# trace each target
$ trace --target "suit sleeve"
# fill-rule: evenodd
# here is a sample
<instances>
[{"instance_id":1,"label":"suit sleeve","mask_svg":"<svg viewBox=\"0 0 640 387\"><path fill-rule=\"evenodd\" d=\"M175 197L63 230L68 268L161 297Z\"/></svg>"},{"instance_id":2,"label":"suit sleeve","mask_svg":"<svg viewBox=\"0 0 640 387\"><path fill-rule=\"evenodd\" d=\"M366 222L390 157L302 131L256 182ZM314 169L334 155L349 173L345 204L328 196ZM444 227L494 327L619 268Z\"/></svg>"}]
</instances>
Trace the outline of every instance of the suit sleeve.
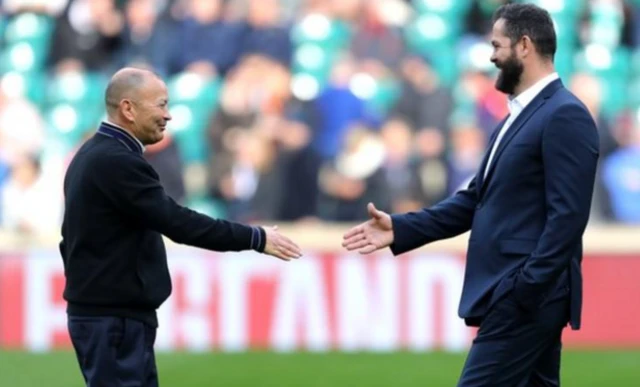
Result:
<instances>
[{"instance_id":1,"label":"suit sleeve","mask_svg":"<svg viewBox=\"0 0 640 387\"><path fill-rule=\"evenodd\" d=\"M155 171L144 159L136 155L126 154L127 155L112 154L107 160L100 163L96 176L100 179L98 185L101 191L123 212L129 215L132 219L145 227L156 231L179 243L216 251L238 251L252 249L263 253L266 242L265 230L260 227L253 227L233 222L211 218L178 204L166 194Z\"/></svg>"},{"instance_id":2,"label":"suit sleeve","mask_svg":"<svg viewBox=\"0 0 640 387\"><path fill-rule=\"evenodd\" d=\"M549 291L563 271L569 267L571 259L576 255L575 246L579 243L588 222L599 152L599 141L596 126L587 110L579 105L575 104L561 107L552 116L542 135L542 154L544 169L547 213L545 226L537 245L516 277L514 291L516 299L526 308L536 308L545 292Z\"/></svg>"},{"instance_id":3,"label":"suit sleeve","mask_svg":"<svg viewBox=\"0 0 640 387\"><path fill-rule=\"evenodd\" d=\"M459 191L455 194L432 207L419 210L421 211L391 215L394 235L394 242L390 247L393 254L398 255L414 249L431 242L456 236L470 230L477 202L476 181L475 176L467 188Z\"/></svg>"}]
</instances>

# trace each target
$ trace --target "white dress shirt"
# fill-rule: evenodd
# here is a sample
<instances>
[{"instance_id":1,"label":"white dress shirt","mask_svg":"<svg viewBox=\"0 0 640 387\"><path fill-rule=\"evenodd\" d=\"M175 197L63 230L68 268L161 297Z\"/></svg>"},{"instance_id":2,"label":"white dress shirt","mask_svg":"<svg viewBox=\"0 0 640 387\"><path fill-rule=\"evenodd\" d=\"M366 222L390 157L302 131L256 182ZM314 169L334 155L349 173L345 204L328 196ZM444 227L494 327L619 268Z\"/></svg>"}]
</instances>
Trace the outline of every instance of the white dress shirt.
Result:
<instances>
[{"instance_id":1,"label":"white dress shirt","mask_svg":"<svg viewBox=\"0 0 640 387\"><path fill-rule=\"evenodd\" d=\"M555 72L541 79L515 98L509 97L508 106L510 114L507 120L501 129L491 151L484 173L484 177L485 179L488 172L493 158L500 142L509 128L518 116L535 97L548 85L555 80L559 78L558 74Z\"/></svg>"}]
</instances>

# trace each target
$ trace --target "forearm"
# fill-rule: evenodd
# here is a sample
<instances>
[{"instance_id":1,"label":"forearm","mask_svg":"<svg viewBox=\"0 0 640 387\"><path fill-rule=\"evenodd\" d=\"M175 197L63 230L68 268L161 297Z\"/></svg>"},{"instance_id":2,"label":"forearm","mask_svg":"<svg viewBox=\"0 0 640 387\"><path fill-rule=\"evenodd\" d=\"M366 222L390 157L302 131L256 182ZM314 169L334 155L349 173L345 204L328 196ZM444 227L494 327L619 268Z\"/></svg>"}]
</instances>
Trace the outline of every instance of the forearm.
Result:
<instances>
[{"instance_id":1,"label":"forearm","mask_svg":"<svg viewBox=\"0 0 640 387\"><path fill-rule=\"evenodd\" d=\"M251 249L262 252L266 243L265 231L261 227L251 226L225 220L211 218L185 207L173 203L170 219L164 234L176 242L216 251L239 251Z\"/></svg>"},{"instance_id":2,"label":"forearm","mask_svg":"<svg viewBox=\"0 0 640 387\"><path fill-rule=\"evenodd\" d=\"M426 208L416 212L392 215L392 220L394 236L394 243L390 246L394 256L414 249L430 242L454 237L470 230L477 203L477 197L474 178L467 189L460 191L451 197L430 208Z\"/></svg>"},{"instance_id":3,"label":"forearm","mask_svg":"<svg viewBox=\"0 0 640 387\"><path fill-rule=\"evenodd\" d=\"M249 226L224 220L215 219L179 205L165 193L154 170L145 161L130 158L127 165L114 165L115 173L105 174L110 179L102 179L95 181L104 193L109 196L120 210L142 226L157 231L178 243L218 251L239 251L252 249L262 252L266 243L265 231L261 228ZM116 158L115 162L124 163L124 159Z\"/></svg>"},{"instance_id":4,"label":"forearm","mask_svg":"<svg viewBox=\"0 0 640 387\"><path fill-rule=\"evenodd\" d=\"M241 251L250 249L263 252L266 241L266 237L264 229L225 220L215 219L179 205L167 196L162 205L162 210L156 207L156 211L146 217L149 227L156 229L164 235L177 243L183 244L215 251Z\"/></svg>"}]
</instances>

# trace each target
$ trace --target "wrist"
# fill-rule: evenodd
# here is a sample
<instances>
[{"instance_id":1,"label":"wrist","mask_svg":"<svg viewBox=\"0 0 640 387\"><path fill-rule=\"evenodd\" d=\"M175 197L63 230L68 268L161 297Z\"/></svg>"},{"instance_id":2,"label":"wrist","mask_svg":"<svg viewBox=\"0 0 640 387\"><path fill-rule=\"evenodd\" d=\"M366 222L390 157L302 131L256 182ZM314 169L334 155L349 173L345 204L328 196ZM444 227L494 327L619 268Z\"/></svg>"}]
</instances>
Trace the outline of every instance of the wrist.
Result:
<instances>
[{"instance_id":1,"label":"wrist","mask_svg":"<svg viewBox=\"0 0 640 387\"><path fill-rule=\"evenodd\" d=\"M263 227L255 226L251 226L251 232L252 232L251 236L250 249L254 250L260 253L263 253L266 245L266 233Z\"/></svg>"}]
</instances>

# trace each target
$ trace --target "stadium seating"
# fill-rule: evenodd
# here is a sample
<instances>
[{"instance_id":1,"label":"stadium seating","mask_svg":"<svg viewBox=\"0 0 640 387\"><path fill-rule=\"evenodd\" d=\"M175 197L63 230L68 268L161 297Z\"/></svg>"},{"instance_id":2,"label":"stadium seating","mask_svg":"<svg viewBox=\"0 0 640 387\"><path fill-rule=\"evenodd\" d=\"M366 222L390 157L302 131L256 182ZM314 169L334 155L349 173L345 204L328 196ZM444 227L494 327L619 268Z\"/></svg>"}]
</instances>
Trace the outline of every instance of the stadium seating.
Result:
<instances>
[{"instance_id":1,"label":"stadium seating","mask_svg":"<svg viewBox=\"0 0 640 387\"><path fill-rule=\"evenodd\" d=\"M40 108L47 122L47 134L51 142L64 149L72 148L104 118L103 94L107 79L105 74L79 73L57 75L48 73L47 56L55 20L51 16L26 12L12 17L0 16L0 88L9 95L23 96ZM640 51L621 47L621 25L623 16L619 10L606 2L593 2L588 9L584 0L526 0L547 8L554 19L558 40L556 68L566 82L575 71L583 71L596 75L603 85L604 113L612 117L626 108L640 109L640 98L636 90L640 83ZM472 116L475 101L458 84L461 72L471 68L491 72L496 70L487 59L492 49L483 38L465 35L464 22L472 0L412 0L413 14L402 29L407 45L411 51L428 59L444 85L452 88L456 105L453 120ZM343 52L348 49L353 27L345 23L319 14L311 13L294 22L291 33L294 50L292 65L294 94L304 99L312 99L320 93L328 81L332 67ZM190 73L179 73L167 79L171 100L170 109L174 118L169 127L173 133L186 164L206 162L210 152L205 136L208 121L216 108L223 79L206 79ZM382 115L392 106L399 94L399 81L393 77L377 79L367 74L359 74L352 82L353 91L368 102L370 108ZM203 198L190 198L208 212L220 211L215 204L203 202ZM583 18L589 26L583 43L578 33ZM481 11L490 14L497 5L491 2L483 2ZM637 6L640 0L632 0Z\"/></svg>"},{"instance_id":2,"label":"stadium seating","mask_svg":"<svg viewBox=\"0 0 640 387\"><path fill-rule=\"evenodd\" d=\"M104 115L104 90L108 80L104 74L74 72L52 75L49 80L44 108L44 113L48 123L48 133L50 140L59 143L66 149L73 148L87 132L95 129Z\"/></svg>"},{"instance_id":3,"label":"stadium seating","mask_svg":"<svg viewBox=\"0 0 640 387\"><path fill-rule=\"evenodd\" d=\"M5 47L2 52L1 67L2 72L13 71L20 71L25 72L44 69L49 49L49 43L54 24L53 19L47 16L30 13L24 13L16 16L7 21L4 29L3 40Z\"/></svg>"},{"instance_id":4,"label":"stadium seating","mask_svg":"<svg viewBox=\"0 0 640 387\"><path fill-rule=\"evenodd\" d=\"M209 151L207 144L205 131L209 120L217 105L221 83L220 79L206 79L196 74L190 73L181 73L168 80L167 85L170 97L170 109L173 119L169 124L180 149L183 158L186 163L205 162Z\"/></svg>"},{"instance_id":5,"label":"stadium seating","mask_svg":"<svg viewBox=\"0 0 640 387\"><path fill-rule=\"evenodd\" d=\"M321 88L325 86L328 81L331 69L338 57L348 46L351 35L350 27L344 23L330 19L323 15L317 14L310 14L298 21L292 28L291 39L295 47L292 68L294 79L305 91L301 93L308 99L315 97Z\"/></svg>"}]
</instances>

